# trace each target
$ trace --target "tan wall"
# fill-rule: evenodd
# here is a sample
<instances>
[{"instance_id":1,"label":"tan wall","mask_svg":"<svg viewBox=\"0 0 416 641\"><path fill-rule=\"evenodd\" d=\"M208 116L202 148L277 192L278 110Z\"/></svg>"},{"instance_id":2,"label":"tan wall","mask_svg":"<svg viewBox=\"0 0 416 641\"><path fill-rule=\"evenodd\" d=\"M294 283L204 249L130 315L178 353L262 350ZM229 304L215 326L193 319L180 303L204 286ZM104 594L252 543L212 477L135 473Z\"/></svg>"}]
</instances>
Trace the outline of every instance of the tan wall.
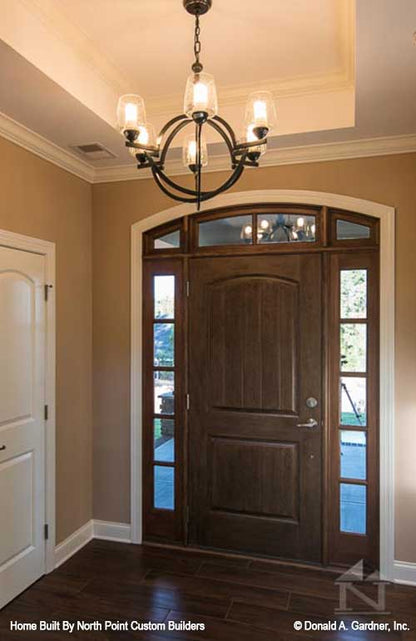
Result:
<instances>
[{"instance_id":1,"label":"tan wall","mask_svg":"<svg viewBox=\"0 0 416 641\"><path fill-rule=\"evenodd\" d=\"M91 299L91 186L61 169L0 138L0 228L56 242L57 364L57 457L57 542L61 541L92 517L92 448L91 353L92 308Z\"/></svg>"},{"instance_id":2,"label":"tan wall","mask_svg":"<svg viewBox=\"0 0 416 641\"><path fill-rule=\"evenodd\" d=\"M174 204L160 193L150 179L97 185L93 186L93 299L94 321L93 329L94 405L94 518L124 522L129 522L129 445L130 289L130 226L137 221ZM247 171L236 187L236 191L252 189L302 189L338 193L379 202L397 208L397 272L396 387L397 449L396 518L397 532L396 539L396 559L416 562L416 545L413 538L416 527L416 477L414 470L416 455L415 421L416 411L416 195L416 155L406 155L278 167ZM208 174L206 179L210 186L223 178L218 174Z\"/></svg>"}]
</instances>

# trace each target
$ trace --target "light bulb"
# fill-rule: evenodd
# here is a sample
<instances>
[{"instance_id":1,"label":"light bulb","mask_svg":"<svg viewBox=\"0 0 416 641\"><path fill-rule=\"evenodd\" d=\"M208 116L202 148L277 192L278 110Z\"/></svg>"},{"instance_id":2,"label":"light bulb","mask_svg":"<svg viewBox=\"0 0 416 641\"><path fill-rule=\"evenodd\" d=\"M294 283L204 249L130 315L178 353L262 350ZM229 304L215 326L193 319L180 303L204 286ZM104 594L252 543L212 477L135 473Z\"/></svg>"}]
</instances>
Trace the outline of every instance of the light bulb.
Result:
<instances>
[{"instance_id":1,"label":"light bulb","mask_svg":"<svg viewBox=\"0 0 416 641\"><path fill-rule=\"evenodd\" d=\"M206 110L208 102L208 86L198 80L193 86L193 101L195 109L203 111Z\"/></svg>"},{"instance_id":2,"label":"light bulb","mask_svg":"<svg viewBox=\"0 0 416 641\"><path fill-rule=\"evenodd\" d=\"M268 220L266 219L262 219L260 222L260 228L264 230L267 230L269 228L270 224Z\"/></svg>"},{"instance_id":3,"label":"light bulb","mask_svg":"<svg viewBox=\"0 0 416 641\"><path fill-rule=\"evenodd\" d=\"M196 163L196 142L195 140L191 140L189 141L188 142L188 151L187 149L188 164L192 164Z\"/></svg>"},{"instance_id":4,"label":"light bulb","mask_svg":"<svg viewBox=\"0 0 416 641\"><path fill-rule=\"evenodd\" d=\"M298 228L303 228L305 223L305 221L303 217L299 217L297 220L297 224L296 222Z\"/></svg>"},{"instance_id":5,"label":"light bulb","mask_svg":"<svg viewBox=\"0 0 416 641\"><path fill-rule=\"evenodd\" d=\"M267 126L268 122L267 117L267 107L265 101L261 100L256 100L253 105L254 117L255 126Z\"/></svg>"},{"instance_id":6,"label":"light bulb","mask_svg":"<svg viewBox=\"0 0 416 641\"><path fill-rule=\"evenodd\" d=\"M311 232L313 236L315 236L316 230L316 226L317 225L313 224L311 226Z\"/></svg>"},{"instance_id":7,"label":"light bulb","mask_svg":"<svg viewBox=\"0 0 416 641\"><path fill-rule=\"evenodd\" d=\"M185 138L183 145L183 152L182 157L184 166L190 169L194 172L198 169L197 164L197 155L198 157L197 143L194 135L190 135ZM200 163L201 167L207 166L208 162L208 156L207 145L204 136L201 136L201 154Z\"/></svg>"},{"instance_id":8,"label":"light bulb","mask_svg":"<svg viewBox=\"0 0 416 641\"><path fill-rule=\"evenodd\" d=\"M295 241L296 240L298 239L298 235L296 231L294 230L292 230L292 237Z\"/></svg>"},{"instance_id":9,"label":"light bulb","mask_svg":"<svg viewBox=\"0 0 416 641\"><path fill-rule=\"evenodd\" d=\"M251 236L252 234L252 226L250 225L246 225L244 228L244 234L247 236Z\"/></svg>"}]
</instances>

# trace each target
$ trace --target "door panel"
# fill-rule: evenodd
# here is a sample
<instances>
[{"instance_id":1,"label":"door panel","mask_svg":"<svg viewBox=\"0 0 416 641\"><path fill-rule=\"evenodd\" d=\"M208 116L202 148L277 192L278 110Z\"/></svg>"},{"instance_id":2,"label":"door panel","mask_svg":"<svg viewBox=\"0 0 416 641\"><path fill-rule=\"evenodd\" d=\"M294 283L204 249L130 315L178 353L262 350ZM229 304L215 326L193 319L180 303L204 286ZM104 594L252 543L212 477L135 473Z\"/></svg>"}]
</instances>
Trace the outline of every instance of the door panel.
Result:
<instances>
[{"instance_id":1,"label":"door panel","mask_svg":"<svg viewBox=\"0 0 416 641\"><path fill-rule=\"evenodd\" d=\"M321 412L322 400L321 257L315 255L191 259L190 264L191 291L189 360L190 366L190 541L197 544L313 561L321 561ZM309 410L305 402L308 397L317 398L318 406ZM297 426L315 418L317 425L313 429Z\"/></svg>"},{"instance_id":2,"label":"door panel","mask_svg":"<svg viewBox=\"0 0 416 641\"><path fill-rule=\"evenodd\" d=\"M44 257L27 252L0 247L0 512L2 516L2 525L0 531L0 608L45 573L45 550L43 527L45 514L44 447L44 349L45 327L44 279Z\"/></svg>"}]
</instances>

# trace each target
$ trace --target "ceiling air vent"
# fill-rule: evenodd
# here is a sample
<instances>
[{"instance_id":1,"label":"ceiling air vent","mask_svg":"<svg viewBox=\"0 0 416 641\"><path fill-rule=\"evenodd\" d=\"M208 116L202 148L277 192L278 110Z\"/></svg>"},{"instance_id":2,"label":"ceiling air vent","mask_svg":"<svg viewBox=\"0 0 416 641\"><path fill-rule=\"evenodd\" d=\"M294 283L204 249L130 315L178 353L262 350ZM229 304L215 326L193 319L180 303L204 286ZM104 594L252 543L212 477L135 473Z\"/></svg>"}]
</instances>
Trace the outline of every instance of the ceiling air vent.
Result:
<instances>
[{"instance_id":1,"label":"ceiling air vent","mask_svg":"<svg viewBox=\"0 0 416 641\"><path fill-rule=\"evenodd\" d=\"M78 152L80 154L86 159L91 160L102 160L107 159L116 158L116 155L99 143L89 143L87 144L83 144L71 146L71 148Z\"/></svg>"}]
</instances>

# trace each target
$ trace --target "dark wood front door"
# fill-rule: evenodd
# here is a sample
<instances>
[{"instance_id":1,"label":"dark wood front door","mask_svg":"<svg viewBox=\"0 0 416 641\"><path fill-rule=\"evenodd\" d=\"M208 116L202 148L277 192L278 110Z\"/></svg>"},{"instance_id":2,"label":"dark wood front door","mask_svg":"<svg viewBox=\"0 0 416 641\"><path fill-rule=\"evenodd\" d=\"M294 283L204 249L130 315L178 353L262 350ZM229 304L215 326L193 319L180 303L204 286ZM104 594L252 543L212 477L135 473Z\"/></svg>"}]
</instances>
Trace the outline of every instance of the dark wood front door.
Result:
<instances>
[{"instance_id":1,"label":"dark wood front door","mask_svg":"<svg viewBox=\"0 0 416 641\"><path fill-rule=\"evenodd\" d=\"M194 258L190 259L189 418L189 474L190 502L189 542L197 545L318 562L322 559L321 529L322 445L322 316L321 255L297 255ZM313 419L315 427L306 426Z\"/></svg>"}]
</instances>

